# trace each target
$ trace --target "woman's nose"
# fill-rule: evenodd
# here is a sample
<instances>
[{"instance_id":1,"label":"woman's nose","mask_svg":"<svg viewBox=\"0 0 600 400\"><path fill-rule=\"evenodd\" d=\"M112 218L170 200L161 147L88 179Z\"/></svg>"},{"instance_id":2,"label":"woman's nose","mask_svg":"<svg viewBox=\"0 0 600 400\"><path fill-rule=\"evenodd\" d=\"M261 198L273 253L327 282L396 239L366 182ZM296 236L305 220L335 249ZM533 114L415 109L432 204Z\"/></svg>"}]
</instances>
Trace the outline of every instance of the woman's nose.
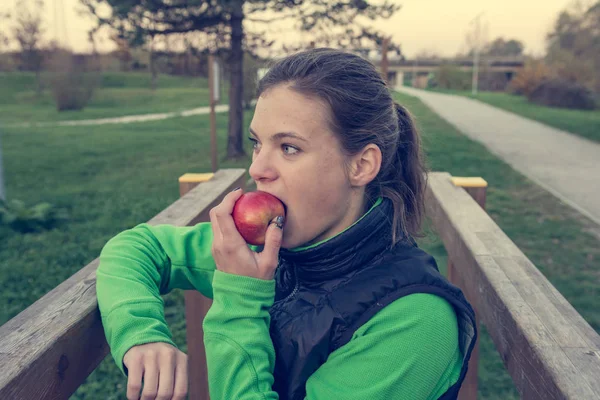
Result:
<instances>
[{"instance_id":1,"label":"woman's nose","mask_svg":"<svg viewBox=\"0 0 600 400\"><path fill-rule=\"evenodd\" d=\"M266 149L262 149L259 153L254 155L252 163L249 169L249 173L251 177L255 182L275 179L276 173L274 166L271 159L273 155L269 155Z\"/></svg>"}]
</instances>

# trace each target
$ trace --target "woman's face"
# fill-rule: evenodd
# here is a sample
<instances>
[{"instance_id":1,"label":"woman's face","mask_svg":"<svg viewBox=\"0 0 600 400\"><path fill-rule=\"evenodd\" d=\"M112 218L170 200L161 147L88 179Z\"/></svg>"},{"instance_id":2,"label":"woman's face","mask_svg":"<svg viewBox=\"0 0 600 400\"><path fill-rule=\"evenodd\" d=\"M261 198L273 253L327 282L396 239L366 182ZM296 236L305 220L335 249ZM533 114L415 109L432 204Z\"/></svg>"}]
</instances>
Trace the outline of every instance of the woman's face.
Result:
<instances>
[{"instance_id":1,"label":"woman's face","mask_svg":"<svg viewBox=\"0 0 600 400\"><path fill-rule=\"evenodd\" d=\"M265 92L259 97L250 127L250 137L254 144L253 161L249 171L259 190L271 193L283 201L287 208L282 248L292 248L326 239L342 231L359 217L362 206L357 190L352 188L345 172L345 157L342 153L339 140L330 129L327 119L331 108L319 99L305 96L291 89L286 85L279 85Z\"/></svg>"}]
</instances>

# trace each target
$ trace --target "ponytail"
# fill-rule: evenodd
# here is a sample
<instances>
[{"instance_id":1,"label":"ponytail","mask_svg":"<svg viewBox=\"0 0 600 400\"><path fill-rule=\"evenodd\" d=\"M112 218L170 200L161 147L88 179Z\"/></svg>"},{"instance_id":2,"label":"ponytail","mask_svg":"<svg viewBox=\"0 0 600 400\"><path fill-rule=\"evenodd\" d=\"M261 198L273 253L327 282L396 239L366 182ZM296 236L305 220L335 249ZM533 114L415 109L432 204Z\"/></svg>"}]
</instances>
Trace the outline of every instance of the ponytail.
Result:
<instances>
[{"instance_id":1,"label":"ponytail","mask_svg":"<svg viewBox=\"0 0 600 400\"><path fill-rule=\"evenodd\" d=\"M379 182L380 196L388 198L392 201L394 209L393 228L392 235L393 243L412 237L422 237L421 228L424 212L424 198L427 181L427 177L420 137L410 113L401 105L394 103L395 110L398 118L397 146L393 160L389 165L387 171L382 171L386 179Z\"/></svg>"}]
</instances>

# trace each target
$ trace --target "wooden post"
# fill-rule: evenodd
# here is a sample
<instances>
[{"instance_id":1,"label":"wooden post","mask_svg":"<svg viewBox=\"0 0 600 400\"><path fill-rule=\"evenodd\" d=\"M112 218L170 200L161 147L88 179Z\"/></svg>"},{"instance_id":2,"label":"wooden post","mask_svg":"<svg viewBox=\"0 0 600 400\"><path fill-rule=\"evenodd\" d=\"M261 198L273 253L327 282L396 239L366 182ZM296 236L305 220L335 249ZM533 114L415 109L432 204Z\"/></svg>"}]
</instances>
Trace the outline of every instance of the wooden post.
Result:
<instances>
[{"instance_id":1,"label":"wooden post","mask_svg":"<svg viewBox=\"0 0 600 400\"><path fill-rule=\"evenodd\" d=\"M210 180L214 175L214 173L186 173L179 178L180 197L182 197L191 190L201 183Z\"/></svg>"},{"instance_id":2,"label":"wooden post","mask_svg":"<svg viewBox=\"0 0 600 400\"><path fill-rule=\"evenodd\" d=\"M460 390L458 400L475 400L477 397L478 377L479 341L479 337L474 346L469 362L468 371ZM488 183L483 179L479 177L452 177L452 181L454 185L464 188L479 205L485 210L486 195ZM464 291L466 286L463 282L466 277L462 276L459 267L457 270L449 257L448 262L448 280L452 283L460 288ZM478 313L478 309L475 297L472 293L464 292L465 296L474 308L477 330L479 334L480 328Z\"/></svg>"},{"instance_id":3,"label":"wooden post","mask_svg":"<svg viewBox=\"0 0 600 400\"><path fill-rule=\"evenodd\" d=\"M381 70L382 75L383 79L386 83L387 85L388 81L388 68L389 64L387 55L390 38L388 37L387 37L383 39L382 47Z\"/></svg>"},{"instance_id":4,"label":"wooden post","mask_svg":"<svg viewBox=\"0 0 600 400\"><path fill-rule=\"evenodd\" d=\"M208 61L208 78L209 82L210 112L211 157L211 161L212 171L216 172L218 168L217 153L216 121L215 105L216 101L216 96L217 92L215 86L216 71L214 71L214 56L209 54Z\"/></svg>"},{"instance_id":5,"label":"wooden post","mask_svg":"<svg viewBox=\"0 0 600 400\"><path fill-rule=\"evenodd\" d=\"M205 350L203 342L203 331L202 324L204 317L212 304L212 300L205 297L198 291L190 290L184 292L185 300L186 326L186 337L188 349L188 360L189 400L209 400L209 391ZM183 175L179 178L180 196L183 196L201 183L212 179L214 173L188 173ZM245 178L241 178L239 186L245 189ZM201 220L208 221L208 212Z\"/></svg>"},{"instance_id":6,"label":"wooden post","mask_svg":"<svg viewBox=\"0 0 600 400\"><path fill-rule=\"evenodd\" d=\"M212 304L212 300L205 297L198 291L190 290L184 291L185 302L186 332L188 363L189 400L209 400L209 392L205 349L203 343L203 330L202 325L203 319ZM179 179L179 188L181 197L201 183L209 180L213 177L214 173L195 174L191 173L183 174Z\"/></svg>"}]
</instances>

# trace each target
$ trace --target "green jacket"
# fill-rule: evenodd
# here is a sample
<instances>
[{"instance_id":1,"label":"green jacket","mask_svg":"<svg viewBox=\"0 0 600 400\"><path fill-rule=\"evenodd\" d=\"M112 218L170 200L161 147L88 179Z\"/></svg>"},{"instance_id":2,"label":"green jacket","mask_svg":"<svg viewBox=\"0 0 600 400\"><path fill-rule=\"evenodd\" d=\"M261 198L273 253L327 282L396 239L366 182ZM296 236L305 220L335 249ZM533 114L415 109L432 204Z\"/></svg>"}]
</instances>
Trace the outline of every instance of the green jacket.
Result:
<instances>
[{"instance_id":1,"label":"green jacket","mask_svg":"<svg viewBox=\"0 0 600 400\"><path fill-rule=\"evenodd\" d=\"M211 400L254 399L278 399L277 393L272 390L275 354L269 333L270 316L268 311L275 298L275 282L224 273L217 270L211 254L212 232L210 224L202 223L193 227L155 226L144 224L123 232L111 239L102 250L97 276L97 296L106 337L117 365L123 371L123 356L133 346L153 342L165 342L174 345L164 317L163 295L174 289L195 289L214 301L203 323ZM316 400L339 398L380 400L397 399L436 399L458 380L462 364L462 357L459 348L456 316L450 304L441 298L430 294L412 294L397 300L383 309L356 331L349 343L332 353L327 360L309 379L306 386L307 399Z\"/></svg>"}]
</instances>

